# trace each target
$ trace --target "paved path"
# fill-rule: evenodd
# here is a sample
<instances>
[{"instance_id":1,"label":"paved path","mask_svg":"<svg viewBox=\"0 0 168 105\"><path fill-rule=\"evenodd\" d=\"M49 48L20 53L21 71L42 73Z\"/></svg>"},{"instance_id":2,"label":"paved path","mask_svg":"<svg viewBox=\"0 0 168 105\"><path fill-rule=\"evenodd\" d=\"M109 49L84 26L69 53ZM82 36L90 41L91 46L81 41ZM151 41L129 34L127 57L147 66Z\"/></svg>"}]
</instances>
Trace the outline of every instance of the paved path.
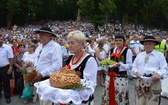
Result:
<instances>
[{"instance_id":1,"label":"paved path","mask_svg":"<svg viewBox=\"0 0 168 105\"><path fill-rule=\"evenodd\" d=\"M11 97L12 101L10 104L7 104L5 103L5 99L3 98L0 99L0 105L24 105L26 104L23 104L23 100L18 98L20 97L17 95L13 96L15 97ZM134 101L135 103L134 88L134 82L136 81L129 81L130 97L129 95L130 99L129 97L130 101L130 105L135 105ZM95 99L95 105L100 105L101 100L102 90L103 88L100 86L99 85L96 89L95 96L94 94L95 98L94 101ZM161 105L168 105L168 99L164 98L162 98L162 100ZM25 105L40 105L39 104L39 102L35 103L29 102L29 103Z\"/></svg>"}]
</instances>

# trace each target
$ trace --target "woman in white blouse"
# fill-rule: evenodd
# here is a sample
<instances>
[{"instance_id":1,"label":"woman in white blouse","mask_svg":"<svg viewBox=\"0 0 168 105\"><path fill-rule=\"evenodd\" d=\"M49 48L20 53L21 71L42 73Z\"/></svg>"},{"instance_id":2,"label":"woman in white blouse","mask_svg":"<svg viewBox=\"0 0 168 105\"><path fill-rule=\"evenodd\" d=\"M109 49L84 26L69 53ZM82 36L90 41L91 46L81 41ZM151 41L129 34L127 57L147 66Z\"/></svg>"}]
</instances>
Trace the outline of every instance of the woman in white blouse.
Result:
<instances>
[{"instance_id":1,"label":"woman in white blouse","mask_svg":"<svg viewBox=\"0 0 168 105\"><path fill-rule=\"evenodd\" d=\"M100 39L98 45L98 47L96 49L96 57L98 64L103 60L107 59L107 57L105 49L103 47L105 43L105 40L104 39ZM106 74L104 72L106 69L106 67L103 67L99 65L98 69L97 82L97 87L98 85L98 80L100 77L100 83L101 81L100 85L103 86L104 86L104 80L105 80L103 75Z\"/></svg>"},{"instance_id":2,"label":"woman in white blouse","mask_svg":"<svg viewBox=\"0 0 168 105\"><path fill-rule=\"evenodd\" d=\"M86 38L84 34L80 31L77 30L77 31L70 32L67 37L69 48L70 53L74 55L69 56L68 60L67 58L66 66L67 64L69 68L74 69L81 79L83 79L87 80L87 79L95 84L93 85L96 86L97 69L98 68L97 63L93 56L92 56L88 54L83 50ZM91 105L95 105L93 103L93 96L90 96L89 100L84 102L83 103Z\"/></svg>"},{"instance_id":3,"label":"woman in white blouse","mask_svg":"<svg viewBox=\"0 0 168 105\"><path fill-rule=\"evenodd\" d=\"M90 55L95 56L95 48L97 47L94 46L95 42L95 39L94 38L90 38L88 42L89 44L86 48L89 54L92 54Z\"/></svg>"},{"instance_id":4,"label":"woman in white blouse","mask_svg":"<svg viewBox=\"0 0 168 105\"><path fill-rule=\"evenodd\" d=\"M27 69L29 73L31 69L32 70L34 66L34 61L37 56L36 57L35 51L35 47L36 49L35 44L31 43L29 45L28 43L28 48L27 52L24 53L22 60L23 61L22 66L27 68ZM35 103L37 99L37 93L35 92L34 93L33 101L31 101ZM24 83L24 87L25 87L31 83L27 83L25 80ZM28 100L24 100L24 102L22 103L27 104L28 102ZM35 88L34 90L35 91Z\"/></svg>"}]
</instances>

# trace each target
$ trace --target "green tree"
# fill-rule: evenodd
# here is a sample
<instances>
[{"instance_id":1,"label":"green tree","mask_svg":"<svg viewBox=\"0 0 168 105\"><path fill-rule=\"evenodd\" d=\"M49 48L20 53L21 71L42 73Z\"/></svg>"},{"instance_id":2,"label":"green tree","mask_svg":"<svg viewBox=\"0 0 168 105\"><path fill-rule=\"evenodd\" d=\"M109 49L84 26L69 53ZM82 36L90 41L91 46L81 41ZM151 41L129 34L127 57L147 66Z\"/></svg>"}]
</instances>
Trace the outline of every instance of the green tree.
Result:
<instances>
[{"instance_id":1,"label":"green tree","mask_svg":"<svg viewBox=\"0 0 168 105\"><path fill-rule=\"evenodd\" d=\"M163 6L167 3L164 1L168 1L166 0L140 0L137 2L142 2L138 4L142 4L137 6L141 7L139 11L140 13L140 15L138 16L142 17L142 22L146 27L150 27L152 26L163 29L163 26L166 22L166 13L168 12L163 11L167 9L168 9L167 6Z\"/></svg>"},{"instance_id":2,"label":"green tree","mask_svg":"<svg viewBox=\"0 0 168 105\"><path fill-rule=\"evenodd\" d=\"M65 20L75 19L77 14L77 5L76 5L78 0L57 0L56 15L56 19Z\"/></svg>"},{"instance_id":3,"label":"green tree","mask_svg":"<svg viewBox=\"0 0 168 105\"><path fill-rule=\"evenodd\" d=\"M168 21L168 0L161 0L162 5L162 9L165 16Z\"/></svg>"},{"instance_id":4,"label":"green tree","mask_svg":"<svg viewBox=\"0 0 168 105\"><path fill-rule=\"evenodd\" d=\"M114 11L115 6L113 0L79 0L77 4L79 6L81 14L83 14L87 16L89 21L90 22L94 24L95 25L95 29L96 31L98 30L98 26L101 25L105 24L107 14L112 12L113 9Z\"/></svg>"},{"instance_id":5,"label":"green tree","mask_svg":"<svg viewBox=\"0 0 168 105\"><path fill-rule=\"evenodd\" d=\"M128 18L130 18L129 15L134 9L134 8L137 4L137 1L135 0L114 0L116 7L117 18L119 19L120 22L121 20L122 26L127 22L128 22Z\"/></svg>"},{"instance_id":6,"label":"green tree","mask_svg":"<svg viewBox=\"0 0 168 105\"><path fill-rule=\"evenodd\" d=\"M42 3L41 0L20 0L20 10L18 11L17 12L15 15L14 21L19 24L31 23L29 22L34 21L36 20L36 16L40 10L41 8Z\"/></svg>"},{"instance_id":7,"label":"green tree","mask_svg":"<svg viewBox=\"0 0 168 105\"><path fill-rule=\"evenodd\" d=\"M166 20L166 17L163 10L164 9L163 6L164 4L162 3L166 0L153 0L152 5L153 10L150 12L153 14L152 21L152 25L154 25L156 27L163 29L163 26Z\"/></svg>"},{"instance_id":8,"label":"green tree","mask_svg":"<svg viewBox=\"0 0 168 105\"><path fill-rule=\"evenodd\" d=\"M10 28L11 28L12 23L12 19L13 15L14 14L19 10L20 2L19 0L1 0L0 7L0 12L1 10L4 17L5 15L6 19L7 27Z\"/></svg>"}]
</instances>

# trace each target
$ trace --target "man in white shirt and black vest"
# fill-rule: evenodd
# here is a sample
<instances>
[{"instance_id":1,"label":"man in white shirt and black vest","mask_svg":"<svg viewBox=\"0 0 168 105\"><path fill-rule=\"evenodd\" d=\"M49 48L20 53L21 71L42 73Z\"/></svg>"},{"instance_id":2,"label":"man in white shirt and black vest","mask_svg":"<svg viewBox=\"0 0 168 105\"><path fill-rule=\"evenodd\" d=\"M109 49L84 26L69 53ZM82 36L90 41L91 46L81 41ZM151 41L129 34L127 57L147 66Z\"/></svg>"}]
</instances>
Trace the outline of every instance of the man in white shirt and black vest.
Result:
<instances>
[{"instance_id":1,"label":"man in white shirt and black vest","mask_svg":"<svg viewBox=\"0 0 168 105\"><path fill-rule=\"evenodd\" d=\"M3 84L5 96L6 102L8 105L11 101L10 96L11 98L10 93L10 80L12 72L13 62L13 55L12 48L9 46L5 44L4 43L5 38L4 37L3 35L0 35L0 84L4 83ZM0 93L2 89L2 86L0 86Z\"/></svg>"},{"instance_id":2,"label":"man in white shirt and black vest","mask_svg":"<svg viewBox=\"0 0 168 105\"><path fill-rule=\"evenodd\" d=\"M53 37L57 37L56 36L52 31L51 29L47 27L44 27L39 30L35 31L35 33L39 34L40 39L40 43L41 43L37 48L35 51L35 52L37 56L35 60L35 65L34 63L36 71L38 72L35 78L34 77L34 82L36 82L47 79L51 76L50 75L59 70L62 66L62 54L61 47L58 43L53 40ZM44 101L40 100L40 105L50 105L53 103L50 101Z\"/></svg>"}]
</instances>

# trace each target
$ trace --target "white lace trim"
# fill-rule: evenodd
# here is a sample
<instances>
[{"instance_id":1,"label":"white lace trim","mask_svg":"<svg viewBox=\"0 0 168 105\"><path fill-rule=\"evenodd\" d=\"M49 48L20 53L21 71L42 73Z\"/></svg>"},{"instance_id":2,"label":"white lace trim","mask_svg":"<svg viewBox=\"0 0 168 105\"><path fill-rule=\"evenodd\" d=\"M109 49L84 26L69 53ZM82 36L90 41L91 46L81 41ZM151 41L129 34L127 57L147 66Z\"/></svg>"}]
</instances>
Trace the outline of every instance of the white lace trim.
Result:
<instances>
[{"instance_id":1,"label":"white lace trim","mask_svg":"<svg viewBox=\"0 0 168 105\"><path fill-rule=\"evenodd\" d=\"M81 79L81 84L86 84L88 88L89 88L91 89L80 90L80 91L69 89L65 89L55 88L50 85L49 79L47 79L47 80L35 83L34 85L37 89L36 93L37 92L41 97L40 96L40 100L49 100L55 103L57 103L68 104L71 100L74 104L78 104L77 105L82 103L82 101L87 101L89 99L90 95L92 95L94 92L94 84L90 81L86 81L85 83L83 79Z\"/></svg>"}]
</instances>

